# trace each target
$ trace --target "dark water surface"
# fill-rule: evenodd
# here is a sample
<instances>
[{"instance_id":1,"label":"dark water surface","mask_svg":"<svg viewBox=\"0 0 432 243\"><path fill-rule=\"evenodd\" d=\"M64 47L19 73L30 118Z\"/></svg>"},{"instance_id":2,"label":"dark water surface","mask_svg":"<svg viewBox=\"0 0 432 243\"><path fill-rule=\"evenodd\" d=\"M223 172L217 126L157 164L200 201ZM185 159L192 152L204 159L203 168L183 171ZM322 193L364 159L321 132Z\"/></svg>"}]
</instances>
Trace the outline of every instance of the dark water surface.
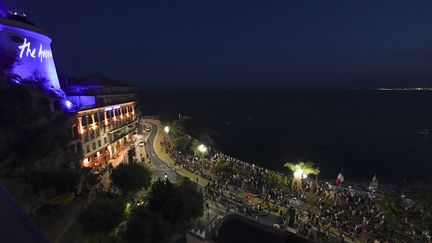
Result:
<instances>
[{"instance_id":1,"label":"dark water surface","mask_svg":"<svg viewBox=\"0 0 432 243\"><path fill-rule=\"evenodd\" d=\"M309 160L319 164L321 170L320 177L334 179L343 167L345 179L349 181L359 181L370 180L376 172L379 182L400 183L407 177L407 183L418 181L429 181L432 175L432 135L422 135L417 132L428 128L432 130L432 92L374 91L175 91L151 91L141 93L144 114L156 114L162 112L172 112L192 117L195 124L207 129L190 131L223 152L234 157L269 168L283 171L283 163L288 161Z\"/></svg>"}]
</instances>

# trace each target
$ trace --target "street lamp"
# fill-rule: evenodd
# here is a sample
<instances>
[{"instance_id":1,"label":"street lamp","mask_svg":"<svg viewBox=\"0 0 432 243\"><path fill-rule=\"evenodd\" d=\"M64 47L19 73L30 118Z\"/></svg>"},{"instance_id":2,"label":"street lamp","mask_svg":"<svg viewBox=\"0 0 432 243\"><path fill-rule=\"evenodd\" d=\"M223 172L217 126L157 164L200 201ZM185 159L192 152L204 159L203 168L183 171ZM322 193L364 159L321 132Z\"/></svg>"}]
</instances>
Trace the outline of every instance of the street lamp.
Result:
<instances>
[{"instance_id":1,"label":"street lamp","mask_svg":"<svg viewBox=\"0 0 432 243\"><path fill-rule=\"evenodd\" d=\"M294 177L298 179L301 179L303 176L304 171L301 169L297 170L294 172Z\"/></svg>"},{"instance_id":2,"label":"street lamp","mask_svg":"<svg viewBox=\"0 0 432 243\"><path fill-rule=\"evenodd\" d=\"M204 144L200 144L197 149L198 149L199 152L203 153L203 154L207 152L207 148Z\"/></svg>"},{"instance_id":3,"label":"street lamp","mask_svg":"<svg viewBox=\"0 0 432 243\"><path fill-rule=\"evenodd\" d=\"M169 126L165 126L164 129L164 131L167 135L170 131L170 127Z\"/></svg>"},{"instance_id":4,"label":"street lamp","mask_svg":"<svg viewBox=\"0 0 432 243\"><path fill-rule=\"evenodd\" d=\"M164 175L165 182L168 178L168 176L166 172Z\"/></svg>"},{"instance_id":5,"label":"street lamp","mask_svg":"<svg viewBox=\"0 0 432 243\"><path fill-rule=\"evenodd\" d=\"M298 169L300 170L296 170L294 173L294 177L298 179L303 179L307 178L307 174L303 172L305 171L302 169Z\"/></svg>"}]
</instances>

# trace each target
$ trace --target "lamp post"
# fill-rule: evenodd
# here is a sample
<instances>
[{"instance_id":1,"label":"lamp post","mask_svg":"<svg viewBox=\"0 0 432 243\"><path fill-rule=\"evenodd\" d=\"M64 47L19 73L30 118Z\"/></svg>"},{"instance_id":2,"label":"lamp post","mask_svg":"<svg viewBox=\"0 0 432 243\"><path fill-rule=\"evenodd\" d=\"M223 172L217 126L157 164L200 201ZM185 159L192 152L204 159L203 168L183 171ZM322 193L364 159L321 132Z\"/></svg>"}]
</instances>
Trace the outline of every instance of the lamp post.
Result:
<instances>
[{"instance_id":1,"label":"lamp post","mask_svg":"<svg viewBox=\"0 0 432 243\"><path fill-rule=\"evenodd\" d=\"M167 135L170 131L170 127L169 126L165 126L164 129L164 131Z\"/></svg>"},{"instance_id":2,"label":"lamp post","mask_svg":"<svg viewBox=\"0 0 432 243\"><path fill-rule=\"evenodd\" d=\"M200 144L197 148L199 152L203 154L207 152L208 149L207 148L204 144Z\"/></svg>"}]
</instances>

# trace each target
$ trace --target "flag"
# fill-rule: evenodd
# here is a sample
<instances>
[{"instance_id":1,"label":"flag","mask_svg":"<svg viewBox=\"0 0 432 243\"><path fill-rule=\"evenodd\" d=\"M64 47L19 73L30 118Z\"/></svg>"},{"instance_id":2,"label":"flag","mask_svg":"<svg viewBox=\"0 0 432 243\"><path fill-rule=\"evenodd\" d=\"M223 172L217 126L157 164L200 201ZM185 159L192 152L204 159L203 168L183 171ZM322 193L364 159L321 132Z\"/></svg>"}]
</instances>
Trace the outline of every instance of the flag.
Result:
<instances>
[{"instance_id":1,"label":"flag","mask_svg":"<svg viewBox=\"0 0 432 243\"><path fill-rule=\"evenodd\" d=\"M342 172L340 172L337 177L336 181L336 185L339 185L343 183L344 182L344 178L342 174Z\"/></svg>"}]
</instances>

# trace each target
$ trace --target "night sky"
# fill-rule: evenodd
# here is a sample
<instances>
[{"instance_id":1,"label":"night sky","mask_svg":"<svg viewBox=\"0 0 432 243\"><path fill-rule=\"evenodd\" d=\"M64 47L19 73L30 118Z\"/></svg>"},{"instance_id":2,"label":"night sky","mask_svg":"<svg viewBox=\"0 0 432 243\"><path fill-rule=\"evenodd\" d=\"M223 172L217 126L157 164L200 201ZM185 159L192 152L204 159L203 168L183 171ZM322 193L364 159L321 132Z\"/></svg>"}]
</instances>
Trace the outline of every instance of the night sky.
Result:
<instances>
[{"instance_id":1,"label":"night sky","mask_svg":"<svg viewBox=\"0 0 432 243\"><path fill-rule=\"evenodd\" d=\"M128 82L142 88L361 88L384 86L401 86L432 85L432 0L408 1L404 0L380 1L287 1L254 0L242 1L226 1L204 0L193 1L139 0L118 1L108 0L79 0L69 1L47 0L4 0L6 6L26 11L32 21L48 32L53 39L53 50L57 67L65 73L80 77L97 72L117 80Z\"/></svg>"}]
</instances>

